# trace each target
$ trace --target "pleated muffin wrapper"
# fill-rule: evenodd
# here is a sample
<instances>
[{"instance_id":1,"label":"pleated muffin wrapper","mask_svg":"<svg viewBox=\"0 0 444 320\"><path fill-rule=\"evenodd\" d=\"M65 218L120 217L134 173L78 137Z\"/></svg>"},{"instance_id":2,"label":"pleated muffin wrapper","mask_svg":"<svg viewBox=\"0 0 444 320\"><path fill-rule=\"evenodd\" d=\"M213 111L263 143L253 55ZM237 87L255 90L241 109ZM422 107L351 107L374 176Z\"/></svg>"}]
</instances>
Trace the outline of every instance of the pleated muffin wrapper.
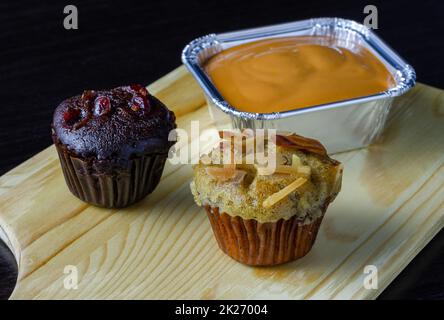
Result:
<instances>
[{"instance_id":1,"label":"pleated muffin wrapper","mask_svg":"<svg viewBox=\"0 0 444 320\"><path fill-rule=\"evenodd\" d=\"M287 220L281 219L275 222L270 222L262 223L252 219L243 219L238 216L231 216L226 213L220 213L219 208L206 205L205 208L213 230L216 239L221 250L232 258L244 264L252 266L271 266L293 261L306 255L311 249L314 243L324 215L328 205L324 207L320 216L309 223L305 224L300 221L296 215Z\"/></svg>"},{"instance_id":2,"label":"pleated muffin wrapper","mask_svg":"<svg viewBox=\"0 0 444 320\"><path fill-rule=\"evenodd\" d=\"M140 200L153 191L159 183L168 154L150 154L142 156L129 160L126 166L119 168L112 168L104 169L102 165L96 166L93 161L87 161L74 156L56 144L56 148L59 156L63 173L67 184L71 192L77 197L83 201L97 206L109 208L120 208L128 206Z\"/></svg>"}]
</instances>

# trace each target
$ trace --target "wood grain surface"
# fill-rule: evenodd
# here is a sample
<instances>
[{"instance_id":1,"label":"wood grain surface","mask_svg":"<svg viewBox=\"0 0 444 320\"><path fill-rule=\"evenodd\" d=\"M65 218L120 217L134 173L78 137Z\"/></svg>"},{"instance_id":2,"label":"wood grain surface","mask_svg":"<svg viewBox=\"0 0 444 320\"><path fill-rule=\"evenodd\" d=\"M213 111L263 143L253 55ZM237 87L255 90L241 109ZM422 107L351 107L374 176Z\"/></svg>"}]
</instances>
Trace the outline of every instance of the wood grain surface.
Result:
<instances>
[{"instance_id":1,"label":"wood grain surface","mask_svg":"<svg viewBox=\"0 0 444 320\"><path fill-rule=\"evenodd\" d=\"M313 249L306 257L293 263L271 268L253 268L242 265L225 256L218 248L203 210L195 205L189 189L192 173L190 165L174 165L167 163L161 182L155 192L141 202L123 210L106 210L87 205L71 195L66 187L54 147L48 148L0 178L0 226L2 237L17 257L19 268L18 283L12 295L13 299L90 298L122 299L143 298L250 298L257 299L337 298L368 299L375 298L442 227L444 220L444 92L418 83L416 88L395 102L386 131L379 141L368 148L335 155L345 165L343 190L328 211ZM188 128L191 121L200 119L201 129L213 127L201 90L184 68L180 67L148 88L175 111L179 128ZM377 291L363 288L364 268L367 264L378 267L379 285ZM68 290L63 287L64 269L68 264L78 267L79 281L77 290ZM179 145L185 147L183 140Z\"/></svg>"}]
</instances>

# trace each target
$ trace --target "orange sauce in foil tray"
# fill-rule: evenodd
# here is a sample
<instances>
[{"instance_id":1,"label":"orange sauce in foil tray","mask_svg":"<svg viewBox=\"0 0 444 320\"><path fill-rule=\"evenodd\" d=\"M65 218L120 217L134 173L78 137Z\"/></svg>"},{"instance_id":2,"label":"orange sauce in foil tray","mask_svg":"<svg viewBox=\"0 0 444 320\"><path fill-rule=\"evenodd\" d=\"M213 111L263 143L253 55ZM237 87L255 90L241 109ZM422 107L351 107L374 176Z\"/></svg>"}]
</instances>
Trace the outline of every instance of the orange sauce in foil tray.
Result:
<instances>
[{"instance_id":1,"label":"orange sauce in foil tray","mask_svg":"<svg viewBox=\"0 0 444 320\"><path fill-rule=\"evenodd\" d=\"M215 86L225 100L238 110L256 113L268 113L285 111L302 108L375 94L385 91L394 85L394 79L382 62L367 49L356 44L347 44L347 48L338 45L338 40L322 36L297 36L293 37L265 39L236 46L223 51L210 58L205 65L205 70Z\"/></svg>"}]
</instances>

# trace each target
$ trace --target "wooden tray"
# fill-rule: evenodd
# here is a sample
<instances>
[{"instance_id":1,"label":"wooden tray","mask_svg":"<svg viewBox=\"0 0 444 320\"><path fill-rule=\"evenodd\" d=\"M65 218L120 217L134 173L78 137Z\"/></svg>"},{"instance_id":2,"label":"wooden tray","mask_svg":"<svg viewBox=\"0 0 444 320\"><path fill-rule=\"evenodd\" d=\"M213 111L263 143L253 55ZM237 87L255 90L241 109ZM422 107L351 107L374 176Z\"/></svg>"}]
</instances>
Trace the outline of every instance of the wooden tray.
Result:
<instances>
[{"instance_id":1,"label":"wooden tray","mask_svg":"<svg viewBox=\"0 0 444 320\"><path fill-rule=\"evenodd\" d=\"M313 249L304 259L274 268L252 268L237 263L219 251L203 209L195 206L189 187L192 171L189 165L176 166L167 163L161 183L153 194L138 204L123 210L106 210L87 205L70 194L64 181L55 149L51 146L0 178L0 227L2 237L14 252L19 264L19 278L12 299L33 298L43 299L62 298L103 298L206 299L221 298L232 299L254 298L263 299L338 298L367 299L376 297L443 226L444 218L444 96L441 90L419 84L411 92L396 101L383 137L369 148L335 155L345 165L343 190L328 211ZM192 120L201 120L209 129L212 125L201 90L184 68L180 67L150 86L150 90L176 112L179 127L187 128ZM365 265L375 265L378 269L378 289L365 289L363 285ZM70 291L64 287L66 265L76 266L78 271L78 288Z\"/></svg>"}]
</instances>

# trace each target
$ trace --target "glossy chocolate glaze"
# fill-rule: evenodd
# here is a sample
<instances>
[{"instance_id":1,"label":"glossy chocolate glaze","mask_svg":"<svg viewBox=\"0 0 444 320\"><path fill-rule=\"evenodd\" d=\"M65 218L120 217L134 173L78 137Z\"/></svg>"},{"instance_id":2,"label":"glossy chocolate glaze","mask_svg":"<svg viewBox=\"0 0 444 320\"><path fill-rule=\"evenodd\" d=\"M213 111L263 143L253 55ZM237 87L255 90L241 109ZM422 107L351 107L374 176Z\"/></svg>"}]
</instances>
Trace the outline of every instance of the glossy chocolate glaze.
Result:
<instances>
[{"instance_id":1,"label":"glossy chocolate glaze","mask_svg":"<svg viewBox=\"0 0 444 320\"><path fill-rule=\"evenodd\" d=\"M126 161L139 155L166 153L174 142L167 141L169 132L176 127L174 113L168 110L166 106L156 98L148 93L145 88L139 85L132 85L105 91L86 91L81 95L75 96L64 101L57 107L54 113L52 126L54 142L72 155L77 156L85 160L95 160L107 162L107 160L120 161Z\"/></svg>"}]
</instances>

